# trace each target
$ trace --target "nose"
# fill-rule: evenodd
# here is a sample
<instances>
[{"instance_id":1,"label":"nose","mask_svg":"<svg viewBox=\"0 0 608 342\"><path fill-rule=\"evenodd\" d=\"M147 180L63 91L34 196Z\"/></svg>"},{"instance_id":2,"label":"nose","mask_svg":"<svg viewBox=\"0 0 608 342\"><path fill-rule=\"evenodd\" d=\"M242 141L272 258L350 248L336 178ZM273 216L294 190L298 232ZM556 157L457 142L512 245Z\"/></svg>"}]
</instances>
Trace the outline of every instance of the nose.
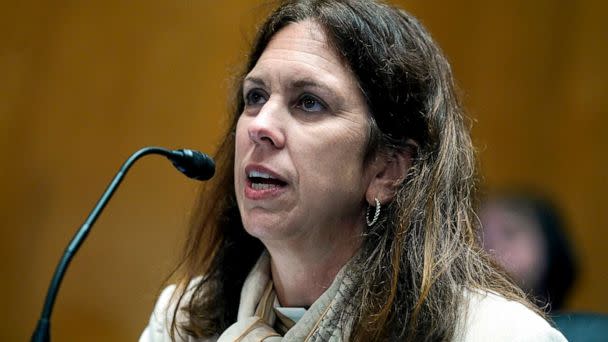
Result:
<instances>
[{"instance_id":1,"label":"nose","mask_svg":"<svg viewBox=\"0 0 608 342\"><path fill-rule=\"evenodd\" d=\"M260 110L249 124L248 131L249 138L255 143L259 145L265 145L276 148L282 148L285 143L284 124L281 118L281 111L286 109L281 108L280 104L268 101Z\"/></svg>"}]
</instances>

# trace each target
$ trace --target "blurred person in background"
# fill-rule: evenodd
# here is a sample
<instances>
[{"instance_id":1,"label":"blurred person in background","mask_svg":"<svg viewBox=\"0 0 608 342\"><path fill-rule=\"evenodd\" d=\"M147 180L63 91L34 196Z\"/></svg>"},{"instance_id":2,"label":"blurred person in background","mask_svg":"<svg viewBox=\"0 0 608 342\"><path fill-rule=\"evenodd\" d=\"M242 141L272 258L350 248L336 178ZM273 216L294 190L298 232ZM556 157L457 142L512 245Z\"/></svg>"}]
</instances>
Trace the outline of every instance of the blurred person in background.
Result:
<instances>
[{"instance_id":1,"label":"blurred person in background","mask_svg":"<svg viewBox=\"0 0 608 342\"><path fill-rule=\"evenodd\" d=\"M557 208L548 200L543 197L522 192L511 192L489 197L482 205L479 213L482 226L482 239L484 248L488 251L521 288L542 306L546 306L553 312L561 310L577 275L576 261L564 227L564 222Z\"/></svg>"}]
</instances>

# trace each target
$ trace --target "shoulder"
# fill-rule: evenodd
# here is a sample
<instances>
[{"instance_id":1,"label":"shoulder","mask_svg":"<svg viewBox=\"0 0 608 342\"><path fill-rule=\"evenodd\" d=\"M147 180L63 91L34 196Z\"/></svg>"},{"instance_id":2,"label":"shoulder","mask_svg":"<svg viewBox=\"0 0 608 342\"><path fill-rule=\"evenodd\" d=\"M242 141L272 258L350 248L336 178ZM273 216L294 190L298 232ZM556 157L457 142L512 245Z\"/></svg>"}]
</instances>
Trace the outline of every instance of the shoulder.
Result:
<instances>
[{"instance_id":1,"label":"shoulder","mask_svg":"<svg viewBox=\"0 0 608 342\"><path fill-rule=\"evenodd\" d=\"M170 302L177 285L170 285L164 289L157 300L152 313L150 317L149 322L139 339L140 342L166 341L170 341L170 332L171 320L166 318L171 317Z\"/></svg>"},{"instance_id":2,"label":"shoulder","mask_svg":"<svg viewBox=\"0 0 608 342\"><path fill-rule=\"evenodd\" d=\"M557 341L566 341L563 335L555 329L542 317L521 303L509 300L497 294L476 290L470 290L465 292L466 313L461 324L461 329L457 334L457 341Z\"/></svg>"},{"instance_id":3,"label":"shoulder","mask_svg":"<svg viewBox=\"0 0 608 342\"><path fill-rule=\"evenodd\" d=\"M160 294L156 302L148 324L140 337L139 342L171 341L170 334L172 324L177 303L177 299L174 295L176 289L176 285L168 285ZM182 306L188 301L193 289L200 283L202 277L197 277L190 282L180 305ZM190 340L186 335L182 338L176 335L176 341L185 342ZM176 319L178 323L186 319L184 316L178 312Z\"/></svg>"}]
</instances>

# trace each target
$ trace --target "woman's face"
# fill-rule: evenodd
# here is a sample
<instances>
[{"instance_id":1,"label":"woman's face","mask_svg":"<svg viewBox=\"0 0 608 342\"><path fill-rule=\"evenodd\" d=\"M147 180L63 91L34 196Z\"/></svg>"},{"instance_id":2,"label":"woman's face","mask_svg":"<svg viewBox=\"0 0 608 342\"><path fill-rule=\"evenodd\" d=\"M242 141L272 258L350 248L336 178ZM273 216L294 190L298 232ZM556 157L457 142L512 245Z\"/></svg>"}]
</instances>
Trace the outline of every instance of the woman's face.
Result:
<instances>
[{"instance_id":1,"label":"woman's face","mask_svg":"<svg viewBox=\"0 0 608 342\"><path fill-rule=\"evenodd\" d=\"M324 243L359 235L363 226L364 197L371 178L364 170L363 159L369 126L367 117L368 109L354 76L329 46L319 26L309 20L289 25L275 34L255 66L244 80L243 93L245 107L238 121L236 132L235 168L235 187L238 204L244 226L248 233L267 243L289 240L299 243L304 241Z\"/></svg>"}]
</instances>

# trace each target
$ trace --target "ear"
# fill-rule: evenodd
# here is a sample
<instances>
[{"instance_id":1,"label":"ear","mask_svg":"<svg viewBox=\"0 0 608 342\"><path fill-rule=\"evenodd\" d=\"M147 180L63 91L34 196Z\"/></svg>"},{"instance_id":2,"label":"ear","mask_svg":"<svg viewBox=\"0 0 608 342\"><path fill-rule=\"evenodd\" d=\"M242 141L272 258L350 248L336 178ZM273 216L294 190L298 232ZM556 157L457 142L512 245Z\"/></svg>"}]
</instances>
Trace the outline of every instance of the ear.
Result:
<instances>
[{"instance_id":1,"label":"ear","mask_svg":"<svg viewBox=\"0 0 608 342\"><path fill-rule=\"evenodd\" d=\"M418 146L411 138L407 143L405 149L396 150L392 150L387 153L378 152L370 167L371 175L371 179L366 192L366 201L371 205L375 205L375 197L383 204L391 202L396 192L406 177L416 151Z\"/></svg>"}]
</instances>

